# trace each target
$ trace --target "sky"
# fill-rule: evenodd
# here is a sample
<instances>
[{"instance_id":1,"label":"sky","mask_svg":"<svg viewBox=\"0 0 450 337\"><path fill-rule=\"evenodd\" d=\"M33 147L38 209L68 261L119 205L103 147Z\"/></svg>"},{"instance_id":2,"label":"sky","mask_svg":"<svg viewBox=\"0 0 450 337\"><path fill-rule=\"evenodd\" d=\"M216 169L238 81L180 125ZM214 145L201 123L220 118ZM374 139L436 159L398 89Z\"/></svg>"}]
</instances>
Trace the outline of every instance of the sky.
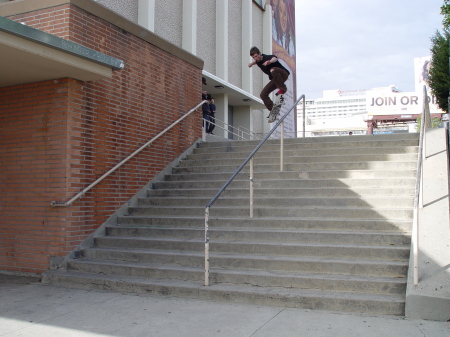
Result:
<instances>
[{"instance_id":1,"label":"sky","mask_svg":"<svg viewBox=\"0 0 450 337\"><path fill-rule=\"evenodd\" d=\"M437 30L442 31L442 16L440 10L444 0L295 0L296 14L297 92L299 96L305 94L306 100L321 98L323 90L339 89L343 91L384 87L394 84L403 92L415 91L414 74L414 57L430 56L431 38Z\"/></svg>"}]
</instances>

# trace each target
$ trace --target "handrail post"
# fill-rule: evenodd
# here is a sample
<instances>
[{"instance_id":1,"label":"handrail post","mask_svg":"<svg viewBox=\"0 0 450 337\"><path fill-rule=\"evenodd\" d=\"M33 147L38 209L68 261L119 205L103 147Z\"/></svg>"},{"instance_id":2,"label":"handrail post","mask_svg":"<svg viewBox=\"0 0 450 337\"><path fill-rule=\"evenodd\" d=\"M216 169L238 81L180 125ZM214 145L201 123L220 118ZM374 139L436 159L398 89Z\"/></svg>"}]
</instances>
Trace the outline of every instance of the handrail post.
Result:
<instances>
[{"instance_id":1,"label":"handrail post","mask_svg":"<svg viewBox=\"0 0 450 337\"><path fill-rule=\"evenodd\" d=\"M305 138L305 133L306 117L306 112L305 105L306 103L304 98L303 101L303 138Z\"/></svg>"},{"instance_id":2,"label":"handrail post","mask_svg":"<svg viewBox=\"0 0 450 337\"><path fill-rule=\"evenodd\" d=\"M418 277L419 270L418 261L418 246L419 242L418 231L418 221L419 223L418 209L417 205L415 205L413 217L413 227L412 234L413 238L414 238L412 242L413 246L413 254L414 258L413 265L413 284L417 286L419 282Z\"/></svg>"},{"instance_id":3,"label":"handrail post","mask_svg":"<svg viewBox=\"0 0 450 337\"><path fill-rule=\"evenodd\" d=\"M205 142L206 140L206 121L203 117L202 119L202 141Z\"/></svg>"},{"instance_id":4,"label":"handrail post","mask_svg":"<svg viewBox=\"0 0 450 337\"><path fill-rule=\"evenodd\" d=\"M210 207L206 207L205 210L205 286L209 286L209 213Z\"/></svg>"},{"instance_id":5,"label":"handrail post","mask_svg":"<svg viewBox=\"0 0 450 337\"><path fill-rule=\"evenodd\" d=\"M419 195L419 206L418 204L419 209L423 208L424 202L423 203L424 198L423 187L423 168L425 157L425 146L422 151L421 168L420 182Z\"/></svg>"},{"instance_id":6,"label":"handrail post","mask_svg":"<svg viewBox=\"0 0 450 337\"><path fill-rule=\"evenodd\" d=\"M306 99L303 94L288 111L281 118L275 125L259 143L243 162L235 171L232 175L206 206L205 211L205 286L209 286L209 212L210 208L228 186L250 160L250 217L253 217L253 157L255 154L279 126L282 125L282 132L284 132L284 126L283 121L296 106L301 99Z\"/></svg>"},{"instance_id":7,"label":"handrail post","mask_svg":"<svg viewBox=\"0 0 450 337\"><path fill-rule=\"evenodd\" d=\"M280 137L280 172L283 172L284 168L284 119L281 124Z\"/></svg>"},{"instance_id":8,"label":"handrail post","mask_svg":"<svg viewBox=\"0 0 450 337\"><path fill-rule=\"evenodd\" d=\"M250 185L250 218L253 218L253 204L254 190L253 171L253 156L250 160L250 177L249 181Z\"/></svg>"}]
</instances>

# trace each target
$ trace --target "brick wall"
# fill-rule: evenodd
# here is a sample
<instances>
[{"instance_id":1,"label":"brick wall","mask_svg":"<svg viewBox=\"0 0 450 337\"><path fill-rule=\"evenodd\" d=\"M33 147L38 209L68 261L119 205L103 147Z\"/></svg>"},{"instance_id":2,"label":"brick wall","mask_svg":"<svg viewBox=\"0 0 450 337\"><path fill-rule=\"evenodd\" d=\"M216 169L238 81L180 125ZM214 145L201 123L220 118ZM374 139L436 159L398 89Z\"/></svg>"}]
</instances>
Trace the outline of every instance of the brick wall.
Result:
<instances>
[{"instance_id":1,"label":"brick wall","mask_svg":"<svg viewBox=\"0 0 450 337\"><path fill-rule=\"evenodd\" d=\"M125 70L115 71L111 79L83 83L73 79L64 79L4 88L0 88L0 187L3 192L0 196L0 270L39 273L49 268L49 256L64 256L100 225L119 207L197 139L201 135L200 122L191 116L94 188L81 200L66 208L51 208L50 201L66 201L200 102L201 70L119 28L72 5L63 5L14 16L8 18L81 44L125 61Z\"/></svg>"}]
</instances>

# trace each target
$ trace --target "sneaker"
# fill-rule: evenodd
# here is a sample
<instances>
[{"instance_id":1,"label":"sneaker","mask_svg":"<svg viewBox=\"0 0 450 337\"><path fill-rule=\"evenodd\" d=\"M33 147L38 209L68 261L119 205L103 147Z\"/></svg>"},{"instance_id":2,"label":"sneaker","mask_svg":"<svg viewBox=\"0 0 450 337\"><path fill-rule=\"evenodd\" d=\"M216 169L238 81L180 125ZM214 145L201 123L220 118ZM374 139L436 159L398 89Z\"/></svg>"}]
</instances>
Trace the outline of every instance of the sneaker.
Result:
<instances>
[{"instance_id":1,"label":"sneaker","mask_svg":"<svg viewBox=\"0 0 450 337\"><path fill-rule=\"evenodd\" d=\"M281 95L279 94L284 95L285 93L286 92L282 90L278 90L278 93L277 91L276 96Z\"/></svg>"}]
</instances>

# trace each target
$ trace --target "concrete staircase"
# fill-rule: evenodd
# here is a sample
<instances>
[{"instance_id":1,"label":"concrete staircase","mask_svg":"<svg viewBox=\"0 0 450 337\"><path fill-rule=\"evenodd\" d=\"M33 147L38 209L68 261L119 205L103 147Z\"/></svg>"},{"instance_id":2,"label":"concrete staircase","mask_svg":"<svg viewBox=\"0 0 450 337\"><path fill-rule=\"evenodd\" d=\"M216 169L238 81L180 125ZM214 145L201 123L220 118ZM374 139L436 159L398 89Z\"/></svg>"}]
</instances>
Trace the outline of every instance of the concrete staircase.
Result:
<instances>
[{"instance_id":1,"label":"concrete staircase","mask_svg":"<svg viewBox=\"0 0 450 337\"><path fill-rule=\"evenodd\" d=\"M243 301L256 304L340 311L403 315L410 244L418 135L414 134L385 135L292 139L285 140L285 172L279 172L279 140L271 140L261 148L255 158L255 201L254 218L249 218L248 166L239 174L210 211L210 248L211 286L204 287L204 207L258 143L253 141L241 142L232 141L203 143L177 167L134 205L129 207L127 215L118 217L118 224L106 227L106 235L95 238L93 247L82 250L81 258L68 260L67 269L47 271L42 281L55 284L129 292L159 294L218 300Z\"/></svg>"}]
</instances>

